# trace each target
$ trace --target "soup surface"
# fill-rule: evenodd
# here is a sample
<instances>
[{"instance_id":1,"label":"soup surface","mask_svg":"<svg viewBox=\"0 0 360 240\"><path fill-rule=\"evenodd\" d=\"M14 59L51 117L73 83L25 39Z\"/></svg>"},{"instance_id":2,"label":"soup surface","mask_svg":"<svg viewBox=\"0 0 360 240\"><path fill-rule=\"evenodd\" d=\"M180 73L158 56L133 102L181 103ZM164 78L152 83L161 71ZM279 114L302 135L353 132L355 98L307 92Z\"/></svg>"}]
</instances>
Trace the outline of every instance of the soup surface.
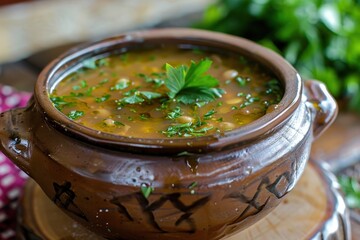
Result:
<instances>
[{"instance_id":1,"label":"soup surface","mask_svg":"<svg viewBox=\"0 0 360 240\"><path fill-rule=\"evenodd\" d=\"M214 134L219 134L245 125L257 119L276 108L283 95L283 89L279 81L261 66L237 54L223 54L216 52L166 47L155 50L136 50L118 55L113 55L98 59L89 59L83 62L81 68L71 73L59 82L51 92L50 97L55 107L74 121L87 127L103 132L130 137L151 138L164 138L195 137Z\"/></svg>"}]
</instances>

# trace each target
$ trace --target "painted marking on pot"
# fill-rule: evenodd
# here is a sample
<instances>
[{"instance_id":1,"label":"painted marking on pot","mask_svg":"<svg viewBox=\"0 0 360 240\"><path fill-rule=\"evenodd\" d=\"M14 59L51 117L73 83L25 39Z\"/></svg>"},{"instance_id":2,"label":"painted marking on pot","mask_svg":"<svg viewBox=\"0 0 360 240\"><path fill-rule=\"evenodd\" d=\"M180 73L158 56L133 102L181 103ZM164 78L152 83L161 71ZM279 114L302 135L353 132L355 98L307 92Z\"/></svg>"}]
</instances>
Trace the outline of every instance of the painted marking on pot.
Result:
<instances>
[{"instance_id":1,"label":"painted marking on pot","mask_svg":"<svg viewBox=\"0 0 360 240\"><path fill-rule=\"evenodd\" d=\"M110 202L118 206L119 213L125 216L129 221L134 221L134 219L124 205L128 202L135 199L139 204L149 224L159 231L165 233L169 232L162 228L158 222L162 222L161 219L157 220L155 215L155 211L161 209L162 206L168 202L170 202L174 208L182 212L181 216L175 221L174 225L178 226L183 223L188 224L189 228L187 231L182 230L181 232L193 233L196 232L197 228L192 216L198 209L207 204L211 197L212 196L208 195L196 200L192 203L190 205L186 205L180 200L182 195L181 193L174 193L162 195L156 200L151 202L146 198L142 192L138 192L133 194L117 197L111 200ZM151 198L159 197L152 193Z\"/></svg>"},{"instance_id":2,"label":"painted marking on pot","mask_svg":"<svg viewBox=\"0 0 360 240\"><path fill-rule=\"evenodd\" d=\"M81 210L74 202L76 195L71 189L71 183L66 181L61 186L57 183L53 182L53 187L55 191L55 195L52 199L53 202L60 207L63 208L71 213L84 220L88 222L89 220Z\"/></svg>"},{"instance_id":3,"label":"painted marking on pot","mask_svg":"<svg viewBox=\"0 0 360 240\"><path fill-rule=\"evenodd\" d=\"M235 224L242 221L247 218L255 215L262 211L270 201L270 196L267 197L266 200L261 203L258 201L268 194L265 192L269 192L272 194L278 199L280 199L286 195L289 191L289 187L293 185L293 183L297 177L296 174L296 168L297 162L295 159L291 164L291 171L287 171L281 174L276 176L276 179L272 182L270 178L267 176L261 180L257 188L257 191L250 197L240 193L240 191L234 191L225 196L224 199L234 199L239 201L247 205L241 213L230 225Z\"/></svg>"}]
</instances>

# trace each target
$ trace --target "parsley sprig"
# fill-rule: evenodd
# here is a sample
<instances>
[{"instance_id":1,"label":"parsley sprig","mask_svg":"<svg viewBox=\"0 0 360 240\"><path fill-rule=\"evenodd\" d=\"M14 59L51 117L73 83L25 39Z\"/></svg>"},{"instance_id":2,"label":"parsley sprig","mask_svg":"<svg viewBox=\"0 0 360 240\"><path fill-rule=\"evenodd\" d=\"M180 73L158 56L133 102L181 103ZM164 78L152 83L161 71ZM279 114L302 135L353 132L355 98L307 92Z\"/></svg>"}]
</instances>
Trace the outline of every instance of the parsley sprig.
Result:
<instances>
[{"instance_id":1,"label":"parsley sprig","mask_svg":"<svg viewBox=\"0 0 360 240\"><path fill-rule=\"evenodd\" d=\"M165 80L165 86L170 90L168 93L169 98L185 104L191 104L204 101L207 102L212 101L216 98L221 97L224 92L222 89L214 88L219 85L219 81L215 78L210 75L204 75L211 68L212 61L208 59L204 59L197 63L192 60L190 67L183 65L178 66L174 67L167 63L165 66L167 78Z\"/></svg>"},{"instance_id":2,"label":"parsley sprig","mask_svg":"<svg viewBox=\"0 0 360 240\"><path fill-rule=\"evenodd\" d=\"M160 93L155 92L143 91L135 90L130 90L132 94L129 94L124 98L117 100L118 103L123 104L138 104L148 100L156 99L168 96L169 100L175 100L180 103L187 104L191 104L206 103L214 100L220 97L225 93L223 89L215 88L219 85L219 81L211 75L206 75L206 72L211 68L212 61L208 59L204 59L197 63L193 61L191 61L190 67L182 65L174 67L167 63L165 64L166 74L156 73L156 75L159 79L151 78L143 74L138 74L148 82L155 83L157 89L164 84L169 90L165 96ZM165 80L160 79L165 75Z\"/></svg>"}]
</instances>

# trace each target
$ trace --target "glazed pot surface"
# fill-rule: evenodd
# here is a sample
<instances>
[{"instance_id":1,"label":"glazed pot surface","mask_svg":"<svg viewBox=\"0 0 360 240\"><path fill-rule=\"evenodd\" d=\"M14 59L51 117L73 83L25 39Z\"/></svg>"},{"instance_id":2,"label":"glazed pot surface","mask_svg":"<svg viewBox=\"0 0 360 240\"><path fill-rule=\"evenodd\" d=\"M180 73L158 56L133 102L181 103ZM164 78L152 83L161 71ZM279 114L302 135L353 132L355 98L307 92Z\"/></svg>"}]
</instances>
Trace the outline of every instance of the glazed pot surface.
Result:
<instances>
[{"instance_id":1,"label":"glazed pot surface","mask_svg":"<svg viewBox=\"0 0 360 240\"><path fill-rule=\"evenodd\" d=\"M188 29L163 29L131 33L75 49L54 60L41 74L37 83L34 98L26 109L13 110L1 115L1 149L39 184L51 200L70 216L98 234L110 239L218 239L245 228L270 212L295 185L301 174L308 159L312 141L332 122L337 112L336 104L323 85L316 81L307 81L303 92L303 84L296 71L278 55L247 40L222 34ZM189 140L149 139L135 139L102 133L84 127L68 119L55 108L49 99L49 91L62 75L84 59L109 52L127 50L134 46L160 43L189 44L220 48L226 51L235 51L261 63L273 72L284 84L285 94L277 110L244 127L219 136L202 137ZM191 154L178 155L185 151Z\"/></svg>"}]
</instances>

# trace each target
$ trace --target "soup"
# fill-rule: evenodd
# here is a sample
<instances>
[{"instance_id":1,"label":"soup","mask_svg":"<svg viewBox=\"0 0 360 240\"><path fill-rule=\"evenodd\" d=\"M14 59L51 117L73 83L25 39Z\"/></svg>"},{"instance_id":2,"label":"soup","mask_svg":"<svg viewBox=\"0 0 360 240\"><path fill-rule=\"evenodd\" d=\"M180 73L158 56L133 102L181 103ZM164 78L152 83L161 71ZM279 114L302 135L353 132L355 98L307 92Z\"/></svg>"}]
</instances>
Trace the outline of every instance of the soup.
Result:
<instances>
[{"instance_id":1,"label":"soup","mask_svg":"<svg viewBox=\"0 0 360 240\"><path fill-rule=\"evenodd\" d=\"M51 92L50 97L55 107L64 114L74 121L92 129L107 133L138 138L169 138L196 137L214 134L220 134L248 124L276 108L283 95L283 89L280 82L269 72L260 65L237 54L224 54L220 52L195 49L181 49L173 47L164 47L159 49L135 50L120 54L116 54L100 58L95 58L84 61L79 69L70 73L60 81Z\"/></svg>"}]
</instances>

